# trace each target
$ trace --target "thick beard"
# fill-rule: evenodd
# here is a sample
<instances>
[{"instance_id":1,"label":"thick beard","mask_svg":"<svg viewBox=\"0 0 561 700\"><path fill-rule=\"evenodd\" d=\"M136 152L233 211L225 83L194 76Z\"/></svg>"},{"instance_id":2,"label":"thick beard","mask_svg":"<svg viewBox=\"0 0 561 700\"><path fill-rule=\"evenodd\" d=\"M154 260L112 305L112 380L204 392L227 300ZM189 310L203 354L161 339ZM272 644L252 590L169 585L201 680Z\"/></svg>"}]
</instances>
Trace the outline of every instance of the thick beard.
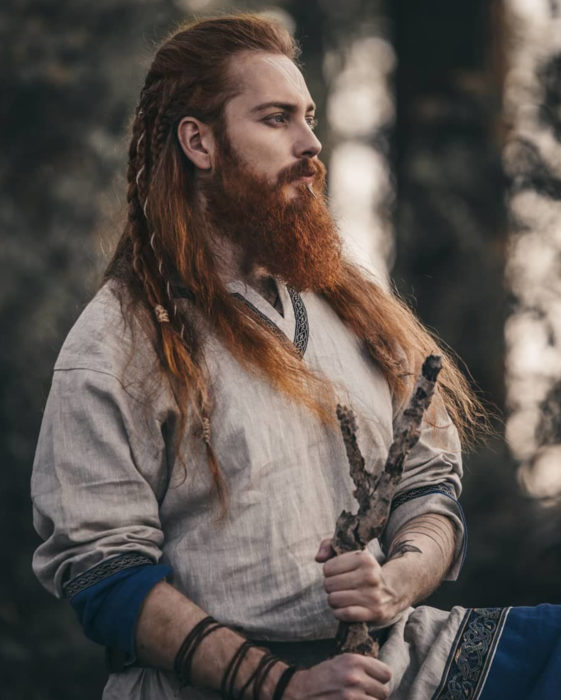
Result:
<instances>
[{"instance_id":1,"label":"thick beard","mask_svg":"<svg viewBox=\"0 0 561 700\"><path fill-rule=\"evenodd\" d=\"M241 252L241 274L250 275L258 268L263 268L274 277L282 280L299 291L311 290L318 291L333 289L340 279L342 262L341 241L334 222L328 210L324 195L325 181L325 167L320 162L306 158L281 172L274 185L253 173L234 153L228 141L223 137L220 146L220 153L213 178L206 182L203 189L207 204L206 214L213 229L233 242ZM304 176L313 174L314 179L312 185L313 195L304 183L292 184L299 191L289 200L283 193L283 186Z\"/></svg>"}]
</instances>

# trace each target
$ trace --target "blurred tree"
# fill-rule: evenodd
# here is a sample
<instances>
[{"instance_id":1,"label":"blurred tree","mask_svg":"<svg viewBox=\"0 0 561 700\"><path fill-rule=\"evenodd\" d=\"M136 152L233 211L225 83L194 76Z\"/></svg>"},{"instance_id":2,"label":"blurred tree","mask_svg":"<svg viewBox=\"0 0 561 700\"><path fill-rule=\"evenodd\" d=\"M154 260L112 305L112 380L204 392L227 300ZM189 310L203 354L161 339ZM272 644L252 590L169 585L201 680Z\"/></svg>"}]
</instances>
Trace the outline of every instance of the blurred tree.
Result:
<instances>
[{"instance_id":1,"label":"blurred tree","mask_svg":"<svg viewBox=\"0 0 561 700\"><path fill-rule=\"evenodd\" d=\"M100 651L83 637L68 606L56 602L39 585L30 571L30 558L38 540L32 529L29 495L30 466L53 365L63 338L96 284L102 258L94 236L104 208L117 206L123 187L115 188L115 172L123 171L126 160L125 125L136 101L149 54L149 46L179 15L167 3L139 3L132 0L101 0L95 3L72 0L8 0L0 5L0 37L4 51L0 69L3 96L0 106L4 137L0 160L2 184L0 212L3 232L0 319L3 328L0 349L1 422L0 459L6 470L0 495L0 526L6 536L0 555L0 672L3 698L58 699L100 697L103 677Z\"/></svg>"},{"instance_id":2,"label":"blurred tree","mask_svg":"<svg viewBox=\"0 0 561 700\"><path fill-rule=\"evenodd\" d=\"M506 182L500 162L505 130L501 118L501 100L505 70L506 30L502 3L479 1L461 5L434 0L429 7L409 0L391 2L398 67L396 81L397 115L394 142L397 189L395 215L396 257L394 276L402 293L414 302L422 319L459 353L485 397L502 408L504 404L503 332L505 312L504 271L507 243ZM499 437L467 458L463 502L469 523L470 545L464 570L458 583L444 585L431 600L436 606L529 604L558 598L559 552L547 527L547 516L534 501L523 494L516 481L516 464Z\"/></svg>"},{"instance_id":3,"label":"blurred tree","mask_svg":"<svg viewBox=\"0 0 561 700\"><path fill-rule=\"evenodd\" d=\"M561 240L559 223L561 212L561 10L558 2L538 0L530 5L513 0L506 3L511 31L510 56L505 95L505 116L508 129L504 157L505 169L509 178L509 196L510 228L507 282L510 292L509 315L506 326L507 353L506 362L507 403L509 412L506 432L509 446L520 463L519 478L526 490L541 505L543 516L530 544L537 560L541 578L534 587L551 596L549 582L558 580L561 570L561 439L559 417L561 409L560 381L561 366Z\"/></svg>"},{"instance_id":4,"label":"blurred tree","mask_svg":"<svg viewBox=\"0 0 561 700\"><path fill-rule=\"evenodd\" d=\"M393 9L395 43L398 60L396 80L397 117L394 135L397 196L395 215L396 237L396 262L394 274L405 297L415 298L419 314L463 357L478 383L502 405L503 382L501 326L503 322L504 295L502 281L506 233L503 179L501 164L500 113L503 66L495 46L502 44L499 3L482 0L459 5L440 0L431 1L430 8L410 0L398 0L388 5Z\"/></svg>"}]
</instances>

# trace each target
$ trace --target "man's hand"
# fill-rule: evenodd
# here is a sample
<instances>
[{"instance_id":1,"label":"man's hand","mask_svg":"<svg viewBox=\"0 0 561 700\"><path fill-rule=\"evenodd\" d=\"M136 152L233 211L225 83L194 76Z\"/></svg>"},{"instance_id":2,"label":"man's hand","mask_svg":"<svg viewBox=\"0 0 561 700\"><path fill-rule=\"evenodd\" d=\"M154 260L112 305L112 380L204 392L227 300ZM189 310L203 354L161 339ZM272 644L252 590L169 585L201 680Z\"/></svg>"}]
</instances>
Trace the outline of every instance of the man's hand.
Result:
<instances>
[{"instance_id":1,"label":"man's hand","mask_svg":"<svg viewBox=\"0 0 561 700\"><path fill-rule=\"evenodd\" d=\"M306 670L298 671L292 678L283 695L283 700L299 700L327 698L331 700L346 700L350 697L358 699L368 697L384 700L389 697L389 689L388 684L391 678L391 672L388 666L379 660L354 654L343 654L332 659L323 662Z\"/></svg>"},{"instance_id":2,"label":"man's hand","mask_svg":"<svg viewBox=\"0 0 561 700\"><path fill-rule=\"evenodd\" d=\"M372 622L383 625L388 623L411 604L404 587L389 577L372 554L367 550L348 552L335 557L331 545L331 539L322 541L316 559L319 563L325 562L323 567L324 579L324 588L328 596L328 601L337 620L348 622Z\"/></svg>"},{"instance_id":3,"label":"man's hand","mask_svg":"<svg viewBox=\"0 0 561 700\"><path fill-rule=\"evenodd\" d=\"M336 618L345 622L371 622L385 626L408 607L429 595L439 584L451 563L455 545L455 530L450 519L442 515L429 513L410 520L396 535L390 547L387 561L381 566L368 550L349 552L336 556L331 546L331 539L322 540L315 560L323 564L324 584L330 605Z\"/></svg>"}]
</instances>

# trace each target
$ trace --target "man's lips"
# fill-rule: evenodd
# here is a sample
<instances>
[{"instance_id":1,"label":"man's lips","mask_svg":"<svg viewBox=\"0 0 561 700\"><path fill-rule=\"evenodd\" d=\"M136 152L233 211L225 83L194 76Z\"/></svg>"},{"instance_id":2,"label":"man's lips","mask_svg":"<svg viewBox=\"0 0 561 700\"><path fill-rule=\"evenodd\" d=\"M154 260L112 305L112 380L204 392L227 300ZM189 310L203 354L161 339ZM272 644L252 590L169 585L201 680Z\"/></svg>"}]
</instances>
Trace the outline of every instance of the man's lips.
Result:
<instances>
[{"instance_id":1,"label":"man's lips","mask_svg":"<svg viewBox=\"0 0 561 700\"><path fill-rule=\"evenodd\" d=\"M312 184L314 181L314 176L312 175L305 175L297 178L297 181L306 184Z\"/></svg>"},{"instance_id":2,"label":"man's lips","mask_svg":"<svg viewBox=\"0 0 561 700\"><path fill-rule=\"evenodd\" d=\"M311 167L302 167L300 166L284 173L279 178L280 184L294 183L308 185L312 185L318 176L319 168Z\"/></svg>"}]
</instances>

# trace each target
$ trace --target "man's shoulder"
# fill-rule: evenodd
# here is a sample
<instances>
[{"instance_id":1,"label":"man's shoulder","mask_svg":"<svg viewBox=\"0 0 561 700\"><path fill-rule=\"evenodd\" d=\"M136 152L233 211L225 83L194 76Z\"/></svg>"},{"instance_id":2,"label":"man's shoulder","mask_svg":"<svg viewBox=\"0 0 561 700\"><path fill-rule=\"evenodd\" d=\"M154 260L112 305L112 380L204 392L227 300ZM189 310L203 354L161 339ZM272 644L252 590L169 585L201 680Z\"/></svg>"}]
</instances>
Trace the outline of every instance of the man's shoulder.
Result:
<instances>
[{"instance_id":1,"label":"man's shoulder","mask_svg":"<svg viewBox=\"0 0 561 700\"><path fill-rule=\"evenodd\" d=\"M86 306L67 335L55 364L54 370L87 369L121 375L123 368L134 355L137 360L138 353L153 356L153 348L144 329L135 314L131 313L127 293L111 281L104 284Z\"/></svg>"}]
</instances>

